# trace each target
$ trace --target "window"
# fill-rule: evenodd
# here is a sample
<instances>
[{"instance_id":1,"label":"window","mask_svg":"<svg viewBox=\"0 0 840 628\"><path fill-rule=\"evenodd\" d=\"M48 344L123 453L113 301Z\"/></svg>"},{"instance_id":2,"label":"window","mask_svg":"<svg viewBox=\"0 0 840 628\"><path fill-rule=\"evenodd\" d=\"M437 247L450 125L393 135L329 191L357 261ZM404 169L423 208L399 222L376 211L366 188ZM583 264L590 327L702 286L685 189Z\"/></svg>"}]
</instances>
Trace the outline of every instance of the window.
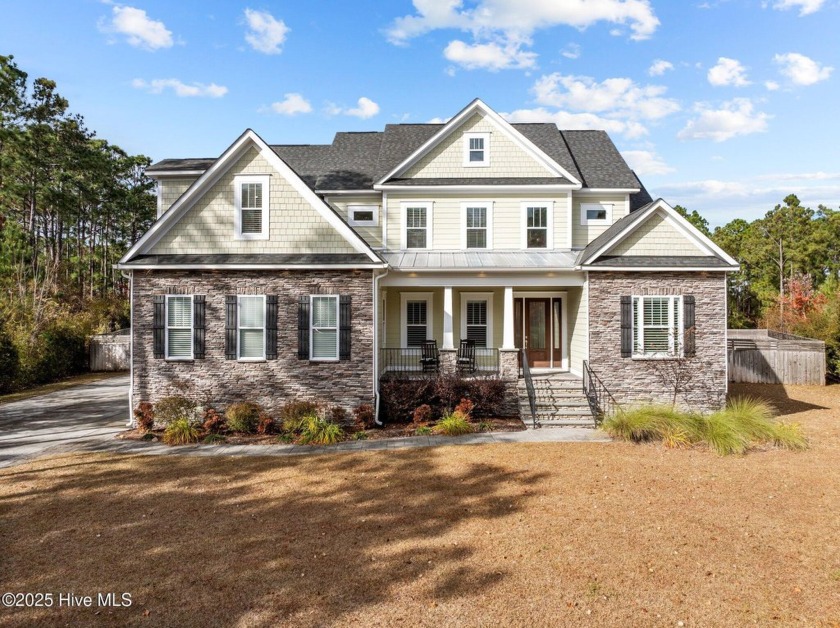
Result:
<instances>
[{"instance_id":1,"label":"window","mask_svg":"<svg viewBox=\"0 0 840 628\"><path fill-rule=\"evenodd\" d=\"M601 224L606 225L612 224L612 215L613 205L602 203L581 203L581 225Z\"/></svg>"},{"instance_id":2,"label":"window","mask_svg":"<svg viewBox=\"0 0 840 628\"><path fill-rule=\"evenodd\" d=\"M431 217L431 203L424 203L404 202L402 206L403 220L405 225L402 244L404 249L422 249L431 248L431 237L430 228L432 220Z\"/></svg>"},{"instance_id":3,"label":"window","mask_svg":"<svg viewBox=\"0 0 840 628\"><path fill-rule=\"evenodd\" d=\"M237 321L238 329L238 359L243 360L265 360L265 296L239 296Z\"/></svg>"},{"instance_id":4,"label":"window","mask_svg":"<svg viewBox=\"0 0 840 628\"><path fill-rule=\"evenodd\" d=\"M462 248L469 249L475 248L479 249L492 248L492 203L462 203Z\"/></svg>"},{"instance_id":5,"label":"window","mask_svg":"<svg viewBox=\"0 0 840 628\"><path fill-rule=\"evenodd\" d=\"M259 175L257 176L238 176L234 178L235 194L234 193L236 238L241 239L268 239L269 211L269 175Z\"/></svg>"},{"instance_id":6,"label":"window","mask_svg":"<svg viewBox=\"0 0 840 628\"><path fill-rule=\"evenodd\" d=\"M321 296L312 295L311 300L311 350L310 355L312 360L337 360L339 356L339 331L338 327L339 319L338 310L339 300L337 295Z\"/></svg>"},{"instance_id":7,"label":"window","mask_svg":"<svg viewBox=\"0 0 840 628\"><path fill-rule=\"evenodd\" d=\"M400 298L401 303L400 338L400 347L421 347L424 341L433 337L433 311L432 307L433 293L429 292L402 292Z\"/></svg>"},{"instance_id":8,"label":"window","mask_svg":"<svg viewBox=\"0 0 840 628\"><path fill-rule=\"evenodd\" d=\"M682 321L683 299L679 296L641 296L633 298L633 355L638 356L679 356L682 351Z\"/></svg>"},{"instance_id":9,"label":"window","mask_svg":"<svg viewBox=\"0 0 840 628\"><path fill-rule=\"evenodd\" d=\"M352 226L378 226L378 220L379 206L375 205L348 205L348 210L349 224Z\"/></svg>"},{"instance_id":10,"label":"window","mask_svg":"<svg viewBox=\"0 0 840 628\"><path fill-rule=\"evenodd\" d=\"M166 295L166 359L186 360L193 359L193 296L174 296Z\"/></svg>"},{"instance_id":11,"label":"window","mask_svg":"<svg viewBox=\"0 0 840 628\"><path fill-rule=\"evenodd\" d=\"M461 330L460 338L474 340L477 348L493 347L493 335L492 331L493 323L493 292L461 292L460 310Z\"/></svg>"},{"instance_id":12,"label":"window","mask_svg":"<svg viewBox=\"0 0 840 628\"><path fill-rule=\"evenodd\" d=\"M483 166L489 166L490 162L489 157L489 151L490 133L468 133L464 135L464 166L468 167Z\"/></svg>"},{"instance_id":13,"label":"window","mask_svg":"<svg viewBox=\"0 0 840 628\"><path fill-rule=\"evenodd\" d=\"M525 204L523 216L524 220L524 244L523 248L550 248L551 244L551 206L543 205Z\"/></svg>"}]
</instances>

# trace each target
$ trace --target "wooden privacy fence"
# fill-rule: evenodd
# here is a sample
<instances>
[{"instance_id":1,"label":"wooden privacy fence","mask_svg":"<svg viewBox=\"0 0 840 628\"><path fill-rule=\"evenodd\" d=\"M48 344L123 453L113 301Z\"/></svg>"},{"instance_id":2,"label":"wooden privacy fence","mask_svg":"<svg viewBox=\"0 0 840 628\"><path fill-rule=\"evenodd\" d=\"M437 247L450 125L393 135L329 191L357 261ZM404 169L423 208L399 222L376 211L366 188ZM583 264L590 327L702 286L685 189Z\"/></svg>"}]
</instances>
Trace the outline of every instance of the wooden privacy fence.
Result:
<instances>
[{"instance_id":1,"label":"wooden privacy fence","mask_svg":"<svg viewBox=\"0 0 840 628\"><path fill-rule=\"evenodd\" d=\"M114 332L92 336L90 340L89 357L89 367L92 372L103 371L120 371L129 369L130 357L130 329L123 329Z\"/></svg>"},{"instance_id":2,"label":"wooden privacy fence","mask_svg":"<svg viewBox=\"0 0 840 628\"><path fill-rule=\"evenodd\" d=\"M727 344L729 372L729 381L747 383L794 384L824 385L826 369L825 342L763 329L753 330L729 330Z\"/></svg>"}]
</instances>

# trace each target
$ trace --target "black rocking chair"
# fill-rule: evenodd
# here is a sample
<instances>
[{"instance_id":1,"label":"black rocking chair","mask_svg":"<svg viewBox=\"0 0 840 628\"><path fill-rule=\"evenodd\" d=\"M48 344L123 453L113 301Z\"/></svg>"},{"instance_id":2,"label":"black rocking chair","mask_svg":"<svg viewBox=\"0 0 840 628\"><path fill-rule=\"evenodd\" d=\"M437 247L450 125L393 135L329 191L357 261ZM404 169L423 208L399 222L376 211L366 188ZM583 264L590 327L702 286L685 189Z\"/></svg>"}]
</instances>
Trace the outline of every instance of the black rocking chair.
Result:
<instances>
[{"instance_id":1,"label":"black rocking chair","mask_svg":"<svg viewBox=\"0 0 840 628\"><path fill-rule=\"evenodd\" d=\"M420 362L423 373L432 372L436 373L439 371L440 361L439 352L437 346L436 340L425 340L422 346L422 356Z\"/></svg>"},{"instance_id":2,"label":"black rocking chair","mask_svg":"<svg viewBox=\"0 0 840 628\"><path fill-rule=\"evenodd\" d=\"M458 372L461 374L467 373L471 374L476 371L475 348L475 341L469 339L465 340L461 339L456 361Z\"/></svg>"}]
</instances>

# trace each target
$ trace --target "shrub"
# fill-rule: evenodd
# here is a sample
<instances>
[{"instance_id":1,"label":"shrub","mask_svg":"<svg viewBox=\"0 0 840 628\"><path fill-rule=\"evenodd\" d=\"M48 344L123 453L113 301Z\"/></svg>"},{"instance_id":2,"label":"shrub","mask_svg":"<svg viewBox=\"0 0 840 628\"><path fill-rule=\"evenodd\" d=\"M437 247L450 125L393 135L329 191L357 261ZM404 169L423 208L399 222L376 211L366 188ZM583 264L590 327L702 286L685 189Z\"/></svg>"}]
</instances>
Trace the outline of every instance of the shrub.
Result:
<instances>
[{"instance_id":1,"label":"shrub","mask_svg":"<svg viewBox=\"0 0 840 628\"><path fill-rule=\"evenodd\" d=\"M461 414L464 418L469 419L473 410L475 405L470 399L466 398L462 398L459 403L455 408L454 412Z\"/></svg>"},{"instance_id":2,"label":"shrub","mask_svg":"<svg viewBox=\"0 0 840 628\"><path fill-rule=\"evenodd\" d=\"M455 436L474 432L473 427L467 420L467 419L458 413L452 413L439 420L433 429L434 433Z\"/></svg>"},{"instance_id":3,"label":"shrub","mask_svg":"<svg viewBox=\"0 0 840 628\"><path fill-rule=\"evenodd\" d=\"M226 439L223 435L216 433L208 433L202 440L202 444L220 444L224 443Z\"/></svg>"},{"instance_id":4,"label":"shrub","mask_svg":"<svg viewBox=\"0 0 840 628\"><path fill-rule=\"evenodd\" d=\"M156 419L161 423L167 425L177 420L184 419L190 422L194 422L194 412L196 408L196 403L180 395L174 395L163 398L156 403L154 407L154 414Z\"/></svg>"},{"instance_id":5,"label":"shrub","mask_svg":"<svg viewBox=\"0 0 840 628\"><path fill-rule=\"evenodd\" d=\"M252 402L240 402L229 405L225 412L225 416L228 428L232 431L246 434L254 432L257 427L260 417L261 410L259 406Z\"/></svg>"},{"instance_id":6,"label":"shrub","mask_svg":"<svg viewBox=\"0 0 840 628\"><path fill-rule=\"evenodd\" d=\"M383 413L390 422L407 422L412 421L414 410L421 405L428 404L433 410L433 419L440 416L441 403L436 391L436 382L438 378L429 377L413 379L408 379L396 377L384 377L380 383L380 393Z\"/></svg>"},{"instance_id":7,"label":"shrub","mask_svg":"<svg viewBox=\"0 0 840 628\"><path fill-rule=\"evenodd\" d=\"M314 415L308 417L301 431L299 441L302 444L308 444L327 445L336 443L343 438L344 434L342 428L338 425L330 421Z\"/></svg>"},{"instance_id":8,"label":"shrub","mask_svg":"<svg viewBox=\"0 0 840 628\"><path fill-rule=\"evenodd\" d=\"M432 428L428 426L419 426L415 431L415 435L421 436L424 435L428 435L432 434Z\"/></svg>"},{"instance_id":9,"label":"shrub","mask_svg":"<svg viewBox=\"0 0 840 628\"><path fill-rule=\"evenodd\" d=\"M478 431L481 432L492 432L493 430L493 424L487 421L481 421L478 425Z\"/></svg>"},{"instance_id":10,"label":"shrub","mask_svg":"<svg viewBox=\"0 0 840 628\"><path fill-rule=\"evenodd\" d=\"M53 322L35 337L34 342L26 353L21 354L21 377L30 385L47 383L86 371L88 367L88 357L86 347L86 337L84 331L68 322Z\"/></svg>"},{"instance_id":11,"label":"shrub","mask_svg":"<svg viewBox=\"0 0 840 628\"><path fill-rule=\"evenodd\" d=\"M416 424L422 424L428 422L431 418L432 411L431 407L427 404L423 404L415 409L413 415L413 422Z\"/></svg>"},{"instance_id":12,"label":"shrub","mask_svg":"<svg viewBox=\"0 0 840 628\"><path fill-rule=\"evenodd\" d=\"M155 416L153 406L150 402L143 401L139 403L137 407L134 411L134 415L138 429L144 432L147 432L153 429Z\"/></svg>"},{"instance_id":13,"label":"shrub","mask_svg":"<svg viewBox=\"0 0 840 628\"><path fill-rule=\"evenodd\" d=\"M317 413L318 407L316 403L311 401L290 401L283 405L280 411L280 418L282 422L282 428L284 432L297 433L302 429L307 418Z\"/></svg>"},{"instance_id":14,"label":"shrub","mask_svg":"<svg viewBox=\"0 0 840 628\"><path fill-rule=\"evenodd\" d=\"M436 377L411 379L394 377L383 377L380 383L383 415L391 422L406 422L412 419L415 409L422 405L428 405L431 409L430 419L436 419L452 409L460 400L466 399L473 404L471 416L475 418L498 416L503 414L501 404L505 401L507 393L507 385L505 381L494 377L480 377L465 379L455 373Z\"/></svg>"},{"instance_id":15,"label":"shrub","mask_svg":"<svg viewBox=\"0 0 840 628\"><path fill-rule=\"evenodd\" d=\"M217 434L225 430L226 428L224 416L213 408L207 408L204 412L202 426L205 431L212 434Z\"/></svg>"},{"instance_id":16,"label":"shrub","mask_svg":"<svg viewBox=\"0 0 840 628\"><path fill-rule=\"evenodd\" d=\"M12 391L16 384L20 368L20 362L18 350L11 338L0 325L0 394Z\"/></svg>"},{"instance_id":17,"label":"shrub","mask_svg":"<svg viewBox=\"0 0 840 628\"><path fill-rule=\"evenodd\" d=\"M259 417L256 429L257 433L261 435L268 435L274 433L275 429L275 420L269 415L263 412L259 414Z\"/></svg>"},{"instance_id":18,"label":"shrub","mask_svg":"<svg viewBox=\"0 0 840 628\"><path fill-rule=\"evenodd\" d=\"M355 440L366 440L368 439L368 435L366 431L359 431L353 434L353 436Z\"/></svg>"},{"instance_id":19,"label":"shrub","mask_svg":"<svg viewBox=\"0 0 840 628\"><path fill-rule=\"evenodd\" d=\"M327 411L327 416L331 421L340 425L348 423L348 412L343 407L339 406L333 406Z\"/></svg>"},{"instance_id":20,"label":"shrub","mask_svg":"<svg viewBox=\"0 0 840 628\"><path fill-rule=\"evenodd\" d=\"M278 442L285 444L289 444L294 442L295 436L289 433L281 433L277 438Z\"/></svg>"},{"instance_id":21,"label":"shrub","mask_svg":"<svg viewBox=\"0 0 840 628\"><path fill-rule=\"evenodd\" d=\"M194 443L198 441L200 434L199 430L188 418L180 418L168 423L163 435L163 441L170 445L180 445Z\"/></svg>"},{"instance_id":22,"label":"shrub","mask_svg":"<svg viewBox=\"0 0 840 628\"><path fill-rule=\"evenodd\" d=\"M375 419L374 408L369 404L361 404L355 408L353 412L356 426L363 430L370 429L375 426Z\"/></svg>"}]
</instances>

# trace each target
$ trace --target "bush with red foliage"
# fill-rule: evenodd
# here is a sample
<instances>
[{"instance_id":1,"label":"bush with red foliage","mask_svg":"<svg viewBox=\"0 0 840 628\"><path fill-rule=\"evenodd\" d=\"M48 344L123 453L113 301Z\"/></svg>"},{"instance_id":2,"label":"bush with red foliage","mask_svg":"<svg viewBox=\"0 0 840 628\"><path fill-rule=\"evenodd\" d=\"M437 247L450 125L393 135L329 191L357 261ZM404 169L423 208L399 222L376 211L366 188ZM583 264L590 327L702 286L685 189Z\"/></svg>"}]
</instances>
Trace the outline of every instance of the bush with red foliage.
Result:
<instances>
[{"instance_id":1,"label":"bush with red foliage","mask_svg":"<svg viewBox=\"0 0 840 628\"><path fill-rule=\"evenodd\" d=\"M339 406L334 406L328 409L327 418L333 422L339 425L346 425L349 421L348 417L348 413L343 407Z\"/></svg>"},{"instance_id":2,"label":"bush with red foliage","mask_svg":"<svg viewBox=\"0 0 840 628\"><path fill-rule=\"evenodd\" d=\"M375 424L375 420L374 408L369 404L361 404L355 408L353 412L356 425L359 429L365 430L373 428Z\"/></svg>"},{"instance_id":3,"label":"bush with red foliage","mask_svg":"<svg viewBox=\"0 0 840 628\"><path fill-rule=\"evenodd\" d=\"M273 417L264 412L260 412L259 418L256 430L257 434L264 435L273 434L275 431L276 423Z\"/></svg>"},{"instance_id":4,"label":"bush with red foliage","mask_svg":"<svg viewBox=\"0 0 840 628\"><path fill-rule=\"evenodd\" d=\"M454 412L459 414L468 420L470 418L475 405L470 399L466 398L462 398L458 405L455 407Z\"/></svg>"},{"instance_id":5,"label":"bush with red foliage","mask_svg":"<svg viewBox=\"0 0 840 628\"><path fill-rule=\"evenodd\" d=\"M381 380L380 387L382 414L385 420L397 423L413 421L415 409L423 405L428 405L431 409L430 419L435 420L452 410L462 400L466 400L473 405L469 413L474 418L502 416L502 408L507 392L507 383L503 380L493 377L477 377L466 379L456 374L449 374L428 378L414 378L386 377Z\"/></svg>"},{"instance_id":6,"label":"bush with red foliage","mask_svg":"<svg viewBox=\"0 0 840 628\"><path fill-rule=\"evenodd\" d=\"M217 434L223 432L226 428L224 416L211 407L204 410L202 425L203 429L208 433L212 433Z\"/></svg>"},{"instance_id":7,"label":"bush with red foliage","mask_svg":"<svg viewBox=\"0 0 840 628\"><path fill-rule=\"evenodd\" d=\"M154 411L152 403L143 401L139 403L137 407L134 411L134 415L138 428L145 432L152 430L154 425Z\"/></svg>"},{"instance_id":8,"label":"bush with red foliage","mask_svg":"<svg viewBox=\"0 0 840 628\"><path fill-rule=\"evenodd\" d=\"M432 412L432 408L427 404L423 404L415 409L413 415L413 422L416 424L425 424L429 422L431 418Z\"/></svg>"}]
</instances>

